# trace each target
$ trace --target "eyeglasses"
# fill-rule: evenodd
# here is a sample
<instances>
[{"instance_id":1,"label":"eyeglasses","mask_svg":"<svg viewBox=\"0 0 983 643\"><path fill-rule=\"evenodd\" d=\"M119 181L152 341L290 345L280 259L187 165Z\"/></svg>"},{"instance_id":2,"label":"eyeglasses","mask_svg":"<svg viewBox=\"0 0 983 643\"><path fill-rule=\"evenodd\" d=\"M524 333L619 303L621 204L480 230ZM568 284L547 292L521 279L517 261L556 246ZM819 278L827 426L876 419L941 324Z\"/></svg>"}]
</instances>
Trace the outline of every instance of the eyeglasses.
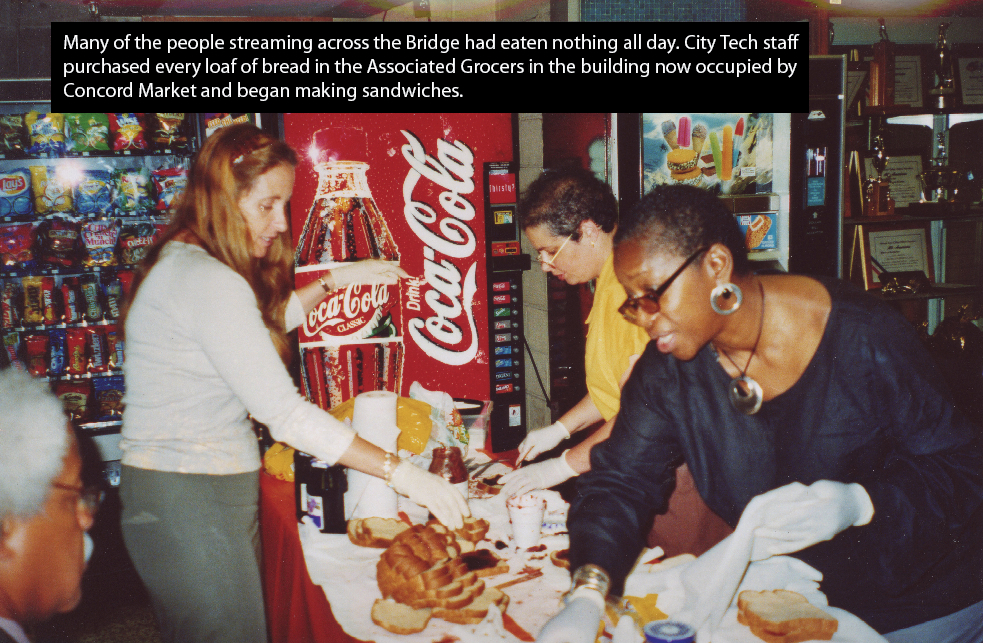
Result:
<instances>
[{"instance_id":1,"label":"eyeglasses","mask_svg":"<svg viewBox=\"0 0 983 643\"><path fill-rule=\"evenodd\" d=\"M553 268L557 268L554 263L556 258L572 237L572 232L563 242L557 250L549 259L544 258L545 251L541 250L539 253L539 261Z\"/></svg>"},{"instance_id":2,"label":"eyeglasses","mask_svg":"<svg viewBox=\"0 0 983 643\"><path fill-rule=\"evenodd\" d=\"M79 494L78 504L79 508L87 514L93 517L95 516L105 497L105 492L97 486L91 486L87 487L81 486L71 486L56 482L51 484L53 487Z\"/></svg>"},{"instance_id":3,"label":"eyeglasses","mask_svg":"<svg viewBox=\"0 0 983 643\"><path fill-rule=\"evenodd\" d=\"M679 275L709 247L702 247L686 259L680 267L658 287L651 291L636 297L628 297L618 310L625 320L633 324L641 325L639 309L647 315L655 315L660 309L659 299Z\"/></svg>"}]
</instances>

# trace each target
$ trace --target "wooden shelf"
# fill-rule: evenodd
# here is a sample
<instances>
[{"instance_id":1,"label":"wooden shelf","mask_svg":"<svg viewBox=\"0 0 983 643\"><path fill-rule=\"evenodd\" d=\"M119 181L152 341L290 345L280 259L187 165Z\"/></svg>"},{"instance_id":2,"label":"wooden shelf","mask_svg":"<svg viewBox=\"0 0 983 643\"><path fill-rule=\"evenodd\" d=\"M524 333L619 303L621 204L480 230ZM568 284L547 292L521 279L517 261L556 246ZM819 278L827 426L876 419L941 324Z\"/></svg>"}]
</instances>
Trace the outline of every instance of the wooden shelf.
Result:
<instances>
[{"instance_id":1,"label":"wooden shelf","mask_svg":"<svg viewBox=\"0 0 983 643\"><path fill-rule=\"evenodd\" d=\"M983 286L960 284L934 284L929 291L913 294L884 295L879 289L868 291L887 301L918 300L939 299L947 297L964 295L977 296L983 292Z\"/></svg>"},{"instance_id":2,"label":"wooden shelf","mask_svg":"<svg viewBox=\"0 0 983 643\"><path fill-rule=\"evenodd\" d=\"M862 217L848 217L844 218L844 225L852 225L926 221L940 220L948 222L967 221L978 221L983 220L983 208L977 205L972 207L964 214L939 214L936 216L915 216L907 214L903 214L904 210L898 210L903 213L892 216Z\"/></svg>"}]
</instances>

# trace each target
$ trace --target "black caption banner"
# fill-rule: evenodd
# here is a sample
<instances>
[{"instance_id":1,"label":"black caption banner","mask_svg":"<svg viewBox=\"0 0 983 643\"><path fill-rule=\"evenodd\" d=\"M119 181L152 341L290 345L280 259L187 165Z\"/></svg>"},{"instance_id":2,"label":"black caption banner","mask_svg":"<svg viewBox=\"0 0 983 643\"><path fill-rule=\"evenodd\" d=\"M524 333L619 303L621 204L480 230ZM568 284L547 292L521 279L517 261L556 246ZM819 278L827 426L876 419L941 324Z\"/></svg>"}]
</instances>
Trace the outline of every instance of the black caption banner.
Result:
<instances>
[{"instance_id":1,"label":"black caption banner","mask_svg":"<svg viewBox=\"0 0 983 643\"><path fill-rule=\"evenodd\" d=\"M234 104L239 111L284 112L288 111L391 110L499 111L504 108L526 111L638 111L646 108L679 111L806 111L808 86L808 23L203 23L128 22L122 23L52 23L52 109L56 111L130 110L163 111L201 111L204 105Z\"/></svg>"}]
</instances>

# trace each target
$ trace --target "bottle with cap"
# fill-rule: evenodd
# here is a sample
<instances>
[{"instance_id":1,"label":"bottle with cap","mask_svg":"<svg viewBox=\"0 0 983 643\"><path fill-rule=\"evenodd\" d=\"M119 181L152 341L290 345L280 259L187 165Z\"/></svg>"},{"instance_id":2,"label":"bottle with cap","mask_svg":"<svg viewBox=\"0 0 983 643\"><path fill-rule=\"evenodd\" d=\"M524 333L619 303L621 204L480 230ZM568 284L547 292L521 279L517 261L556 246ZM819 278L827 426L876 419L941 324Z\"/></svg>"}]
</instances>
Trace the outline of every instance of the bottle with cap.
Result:
<instances>
[{"instance_id":1,"label":"bottle with cap","mask_svg":"<svg viewBox=\"0 0 983 643\"><path fill-rule=\"evenodd\" d=\"M645 639L647 643L693 643L695 639L695 631L687 624L675 621L654 621L647 624L643 629Z\"/></svg>"}]
</instances>

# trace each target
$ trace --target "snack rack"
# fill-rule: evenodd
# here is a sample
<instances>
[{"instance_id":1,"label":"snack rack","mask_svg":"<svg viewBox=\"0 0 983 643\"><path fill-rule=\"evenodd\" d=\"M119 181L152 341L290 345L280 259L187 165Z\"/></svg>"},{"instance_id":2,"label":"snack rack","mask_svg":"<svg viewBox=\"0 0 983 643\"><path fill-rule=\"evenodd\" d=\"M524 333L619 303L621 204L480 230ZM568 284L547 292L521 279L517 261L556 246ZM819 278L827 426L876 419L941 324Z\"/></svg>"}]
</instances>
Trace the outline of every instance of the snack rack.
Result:
<instances>
[{"instance_id":1,"label":"snack rack","mask_svg":"<svg viewBox=\"0 0 983 643\"><path fill-rule=\"evenodd\" d=\"M169 124L180 128L169 146L157 141L154 128L161 125L144 115L130 122L143 128L126 141L120 128L101 129L101 123L123 123L129 115L84 115L97 131L87 142L72 144L64 115L16 131L18 117L34 112L44 119L50 104L38 102L0 104L3 134L0 144L0 292L2 306L0 366L12 365L48 381L81 432L92 436L99 448L107 483L117 485L120 453L118 446L122 412L124 344L119 323L120 308L132 277L133 266L167 223L167 204L186 171L198 138L198 121L193 114L167 115Z\"/></svg>"}]
</instances>

